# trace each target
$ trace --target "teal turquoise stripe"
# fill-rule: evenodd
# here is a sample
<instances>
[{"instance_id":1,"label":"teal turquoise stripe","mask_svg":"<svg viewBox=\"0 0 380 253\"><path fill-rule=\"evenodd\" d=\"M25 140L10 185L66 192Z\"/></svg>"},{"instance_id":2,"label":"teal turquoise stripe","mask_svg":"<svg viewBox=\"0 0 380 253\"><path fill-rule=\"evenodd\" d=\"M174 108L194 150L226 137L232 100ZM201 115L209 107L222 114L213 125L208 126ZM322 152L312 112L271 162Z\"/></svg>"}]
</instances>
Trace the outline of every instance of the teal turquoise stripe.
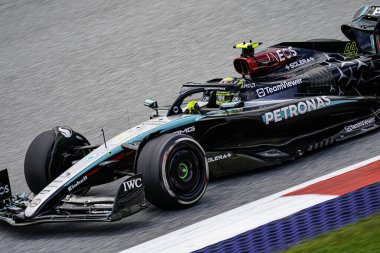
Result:
<instances>
[{"instance_id":1,"label":"teal turquoise stripe","mask_svg":"<svg viewBox=\"0 0 380 253\"><path fill-rule=\"evenodd\" d=\"M334 100L336 101L331 101L330 105L328 106L336 105L340 104L353 102L357 102L357 100Z\"/></svg>"},{"instance_id":2,"label":"teal turquoise stripe","mask_svg":"<svg viewBox=\"0 0 380 253\"><path fill-rule=\"evenodd\" d=\"M148 131L137 136L128 141L129 144L133 144L135 142L139 142L143 140L146 136L152 133L157 131L161 131L166 132L178 127L196 122L205 117L208 117L205 115L192 115L175 120L163 125Z\"/></svg>"},{"instance_id":3,"label":"teal turquoise stripe","mask_svg":"<svg viewBox=\"0 0 380 253\"><path fill-rule=\"evenodd\" d=\"M370 7L369 6L365 6L365 7L362 11L359 16L361 16L365 14Z\"/></svg>"},{"instance_id":4,"label":"teal turquoise stripe","mask_svg":"<svg viewBox=\"0 0 380 253\"><path fill-rule=\"evenodd\" d=\"M158 131L168 131L177 127L184 125L190 124L199 120L207 116L203 115L191 115L193 116L184 117L173 121L168 123L141 134L128 141L128 143L132 144L132 143L141 141L148 135L153 132ZM116 147L112 151L107 153L100 158L96 160L77 175L67 182L64 186L68 186L69 185L83 175L96 166L100 163L121 152L124 149L120 146Z\"/></svg>"}]
</instances>

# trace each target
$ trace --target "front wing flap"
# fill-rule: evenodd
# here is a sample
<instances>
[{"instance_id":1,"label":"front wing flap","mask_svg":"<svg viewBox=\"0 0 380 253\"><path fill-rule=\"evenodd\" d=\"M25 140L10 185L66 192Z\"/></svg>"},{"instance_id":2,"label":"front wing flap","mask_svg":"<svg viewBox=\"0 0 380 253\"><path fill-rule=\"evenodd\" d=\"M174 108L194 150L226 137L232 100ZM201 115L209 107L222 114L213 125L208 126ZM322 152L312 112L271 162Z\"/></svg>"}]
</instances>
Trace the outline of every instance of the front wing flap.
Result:
<instances>
[{"instance_id":1,"label":"front wing flap","mask_svg":"<svg viewBox=\"0 0 380 253\"><path fill-rule=\"evenodd\" d=\"M147 208L147 204L145 197L144 186L142 182L141 174L131 175L119 186L117 193L115 197L85 196L68 195L49 210L32 218L26 218L24 215L25 208L32 203L33 199L30 194L17 194L12 197L9 181L7 169L0 172L0 220L5 222L13 226L22 226L40 223L63 222L73 222L96 221L109 222L119 220L143 209Z\"/></svg>"}]
</instances>

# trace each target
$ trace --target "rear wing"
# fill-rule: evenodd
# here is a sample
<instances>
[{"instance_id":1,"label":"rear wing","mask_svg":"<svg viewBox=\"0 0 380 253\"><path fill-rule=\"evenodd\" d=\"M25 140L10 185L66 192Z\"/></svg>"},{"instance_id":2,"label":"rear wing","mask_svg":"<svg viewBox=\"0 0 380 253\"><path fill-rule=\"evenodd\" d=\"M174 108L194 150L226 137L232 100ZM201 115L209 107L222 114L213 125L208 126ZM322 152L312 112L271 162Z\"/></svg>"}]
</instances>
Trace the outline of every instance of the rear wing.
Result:
<instances>
[{"instance_id":1,"label":"rear wing","mask_svg":"<svg viewBox=\"0 0 380 253\"><path fill-rule=\"evenodd\" d=\"M379 26L380 14L380 6L365 6L358 10L350 24L343 24L341 27L342 33L351 41L355 42L360 49L365 52L380 54L380 41L377 37L379 36L380 32Z\"/></svg>"},{"instance_id":2,"label":"rear wing","mask_svg":"<svg viewBox=\"0 0 380 253\"><path fill-rule=\"evenodd\" d=\"M377 21L380 16L380 6L364 6L358 10L354 16L353 21L354 22L359 20L362 19L374 20Z\"/></svg>"}]
</instances>

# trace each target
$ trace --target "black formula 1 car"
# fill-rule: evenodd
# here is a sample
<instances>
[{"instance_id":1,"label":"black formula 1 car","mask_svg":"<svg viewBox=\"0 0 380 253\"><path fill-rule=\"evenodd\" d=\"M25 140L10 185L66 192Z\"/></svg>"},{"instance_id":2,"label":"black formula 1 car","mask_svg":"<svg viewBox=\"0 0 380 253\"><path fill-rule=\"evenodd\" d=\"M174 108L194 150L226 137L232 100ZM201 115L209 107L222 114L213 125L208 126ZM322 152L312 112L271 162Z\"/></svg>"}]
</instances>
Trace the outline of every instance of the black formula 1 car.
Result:
<instances>
[{"instance_id":1,"label":"black formula 1 car","mask_svg":"<svg viewBox=\"0 0 380 253\"><path fill-rule=\"evenodd\" d=\"M24 165L26 181L34 197L23 194L12 195L6 170L0 172L0 219L12 225L22 225L45 222L92 221L116 221L148 206L145 198L158 207L172 209L187 207L197 202L204 195L209 179L209 175L220 176L277 164L297 158L308 152L378 128L379 124L380 100L378 96L380 89L380 28L379 23L380 7L366 7L359 10L351 24L341 26L349 41L319 39L302 42L287 42L272 46L258 53L254 51L261 43L241 43L233 47L242 49L242 54L233 63L241 78L215 79L202 84L188 83L183 86L178 97L170 106L160 108L155 100L145 100L144 104L154 110L151 119L122 133L101 145L91 145L85 137L69 128L61 126L42 133L33 140L26 154ZM115 197L84 196L90 187L107 183L123 177L127 178L119 187Z\"/></svg>"}]
</instances>

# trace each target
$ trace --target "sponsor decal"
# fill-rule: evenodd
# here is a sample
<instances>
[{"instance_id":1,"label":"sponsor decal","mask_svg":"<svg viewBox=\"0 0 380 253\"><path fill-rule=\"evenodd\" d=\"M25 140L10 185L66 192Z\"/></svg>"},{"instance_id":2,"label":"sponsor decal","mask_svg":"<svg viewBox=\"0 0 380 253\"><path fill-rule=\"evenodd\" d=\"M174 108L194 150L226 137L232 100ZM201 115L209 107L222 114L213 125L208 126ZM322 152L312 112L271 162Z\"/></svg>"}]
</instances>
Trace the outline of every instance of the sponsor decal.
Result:
<instances>
[{"instance_id":1,"label":"sponsor decal","mask_svg":"<svg viewBox=\"0 0 380 253\"><path fill-rule=\"evenodd\" d=\"M140 125L146 126L144 125L158 126L162 125L162 122L149 120L149 121L144 122ZM136 132L140 131L142 132L142 128L140 127L138 128L136 127L131 129L130 128L130 132L134 132L138 133Z\"/></svg>"},{"instance_id":2,"label":"sponsor decal","mask_svg":"<svg viewBox=\"0 0 380 253\"><path fill-rule=\"evenodd\" d=\"M202 99L202 101L207 102L209 101L210 97L208 96L204 96Z\"/></svg>"},{"instance_id":3,"label":"sponsor decal","mask_svg":"<svg viewBox=\"0 0 380 253\"><path fill-rule=\"evenodd\" d=\"M30 204L30 207L34 207L38 206L38 205L41 201L41 199L39 198L35 198L37 199L33 199Z\"/></svg>"},{"instance_id":4,"label":"sponsor decal","mask_svg":"<svg viewBox=\"0 0 380 253\"><path fill-rule=\"evenodd\" d=\"M348 43L347 43L345 48L344 51L344 57L349 58L347 59L352 59L356 57L358 52L358 48L357 47L356 42L350 42Z\"/></svg>"},{"instance_id":5,"label":"sponsor decal","mask_svg":"<svg viewBox=\"0 0 380 253\"><path fill-rule=\"evenodd\" d=\"M89 212L92 214L106 214L110 213L110 211L104 210L94 210Z\"/></svg>"},{"instance_id":6,"label":"sponsor decal","mask_svg":"<svg viewBox=\"0 0 380 253\"><path fill-rule=\"evenodd\" d=\"M150 130L152 128L146 127L145 127L146 125L159 126L160 126L166 123L170 122L171 121L166 118L158 117L160 118L155 118L142 123L139 125L135 127L128 130L128 132L135 133L139 133L141 132Z\"/></svg>"},{"instance_id":7,"label":"sponsor decal","mask_svg":"<svg viewBox=\"0 0 380 253\"><path fill-rule=\"evenodd\" d=\"M215 162L217 161L226 159L231 157L233 155L230 153L226 153L228 154L224 154L213 157L211 157L207 159L208 163Z\"/></svg>"},{"instance_id":8,"label":"sponsor decal","mask_svg":"<svg viewBox=\"0 0 380 253\"><path fill-rule=\"evenodd\" d=\"M72 135L72 130L68 128L59 127L58 130L65 138L70 138Z\"/></svg>"},{"instance_id":9,"label":"sponsor decal","mask_svg":"<svg viewBox=\"0 0 380 253\"><path fill-rule=\"evenodd\" d=\"M301 79L297 79L290 81L286 81L281 83L277 85L270 86L257 89L256 92L259 98L260 97L264 97L275 93L286 89L294 87L300 84L302 84L303 80L300 78Z\"/></svg>"},{"instance_id":10,"label":"sponsor decal","mask_svg":"<svg viewBox=\"0 0 380 253\"><path fill-rule=\"evenodd\" d=\"M260 88L256 90L258 97L265 97L266 95L264 88Z\"/></svg>"},{"instance_id":11,"label":"sponsor decal","mask_svg":"<svg viewBox=\"0 0 380 253\"><path fill-rule=\"evenodd\" d=\"M210 90L212 91L213 90L226 90L226 88L220 87L207 87L203 88L207 91Z\"/></svg>"},{"instance_id":12,"label":"sponsor decal","mask_svg":"<svg viewBox=\"0 0 380 253\"><path fill-rule=\"evenodd\" d=\"M309 99L305 101L299 102L296 104L294 104L277 109L274 110L270 112L265 113L262 117L263 122L267 125L271 123L272 122L277 122L300 115L329 106L331 102L329 98L325 96L321 96L323 97L318 97L313 99Z\"/></svg>"},{"instance_id":13,"label":"sponsor decal","mask_svg":"<svg viewBox=\"0 0 380 253\"><path fill-rule=\"evenodd\" d=\"M282 62L295 56L297 56L297 52L290 46L291 47L280 49L275 51L275 53L267 53L266 55L269 61L276 62Z\"/></svg>"},{"instance_id":14,"label":"sponsor decal","mask_svg":"<svg viewBox=\"0 0 380 253\"><path fill-rule=\"evenodd\" d=\"M85 161L87 161L95 158L104 154L105 153L101 151L93 154L90 154L85 157Z\"/></svg>"},{"instance_id":15,"label":"sponsor decal","mask_svg":"<svg viewBox=\"0 0 380 253\"><path fill-rule=\"evenodd\" d=\"M8 173L7 169L3 169L5 170L0 171L0 200L3 202L5 202L3 201L12 197L11 189L9 180Z\"/></svg>"},{"instance_id":16,"label":"sponsor decal","mask_svg":"<svg viewBox=\"0 0 380 253\"><path fill-rule=\"evenodd\" d=\"M288 70L293 69L306 64L314 61L314 58L312 57L308 57L310 58L302 59L299 60L286 65L285 69L286 68Z\"/></svg>"},{"instance_id":17,"label":"sponsor decal","mask_svg":"<svg viewBox=\"0 0 380 253\"><path fill-rule=\"evenodd\" d=\"M251 89L256 87L255 83L245 83L240 87L243 89Z\"/></svg>"},{"instance_id":18,"label":"sponsor decal","mask_svg":"<svg viewBox=\"0 0 380 253\"><path fill-rule=\"evenodd\" d=\"M8 194L10 192L9 187L9 185L4 185L6 186L0 186L0 196L5 195L3 194Z\"/></svg>"},{"instance_id":19,"label":"sponsor decal","mask_svg":"<svg viewBox=\"0 0 380 253\"><path fill-rule=\"evenodd\" d=\"M140 178L135 178L135 179L128 181L123 182L124 191L127 192L132 190L136 188L141 188L142 184L142 179Z\"/></svg>"},{"instance_id":20,"label":"sponsor decal","mask_svg":"<svg viewBox=\"0 0 380 253\"><path fill-rule=\"evenodd\" d=\"M111 203L108 204L104 203L100 203L98 204L94 204L93 207L113 207L113 204Z\"/></svg>"},{"instance_id":21,"label":"sponsor decal","mask_svg":"<svg viewBox=\"0 0 380 253\"><path fill-rule=\"evenodd\" d=\"M345 127L346 132L350 132L361 128L366 126L371 125L375 123L375 117L371 117L371 118L366 119L355 124L351 125Z\"/></svg>"},{"instance_id":22,"label":"sponsor decal","mask_svg":"<svg viewBox=\"0 0 380 253\"><path fill-rule=\"evenodd\" d=\"M375 16L379 16L380 14L380 7L376 7L373 12L372 15Z\"/></svg>"},{"instance_id":23,"label":"sponsor decal","mask_svg":"<svg viewBox=\"0 0 380 253\"><path fill-rule=\"evenodd\" d=\"M174 132L174 133L179 134L187 134L195 131L195 126L191 126L183 130L179 130Z\"/></svg>"},{"instance_id":24,"label":"sponsor decal","mask_svg":"<svg viewBox=\"0 0 380 253\"><path fill-rule=\"evenodd\" d=\"M76 181L75 183L68 187L68 191L71 191L84 182L88 179L87 176L85 176L81 179Z\"/></svg>"}]
</instances>

